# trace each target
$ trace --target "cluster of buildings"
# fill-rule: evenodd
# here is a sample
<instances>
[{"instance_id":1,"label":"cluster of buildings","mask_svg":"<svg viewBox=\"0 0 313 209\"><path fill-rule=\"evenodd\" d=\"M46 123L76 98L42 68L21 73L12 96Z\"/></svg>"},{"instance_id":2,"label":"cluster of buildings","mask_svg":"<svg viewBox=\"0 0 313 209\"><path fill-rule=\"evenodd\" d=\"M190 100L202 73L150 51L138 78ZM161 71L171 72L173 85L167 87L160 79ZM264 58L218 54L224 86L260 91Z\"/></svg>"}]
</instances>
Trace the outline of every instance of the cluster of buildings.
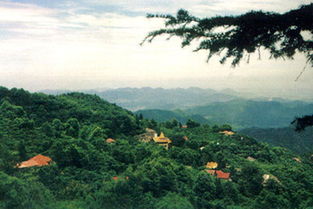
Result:
<instances>
[{"instance_id":1,"label":"cluster of buildings","mask_svg":"<svg viewBox=\"0 0 313 209\"><path fill-rule=\"evenodd\" d=\"M169 138L165 136L163 132L162 131L158 137L157 132L151 129L146 129L146 133L143 134L139 136L140 141L148 142L153 141L157 144L165 148L167 150L172 142ZM24 161L16 165L17 168L24 168L38 166L46 166L52 163L52 159L49 157L40 154L33 157L26 161ZM216 177L217 178L221 179L230 180L230 173L224 172L221 170L217 170L218 164L217 162L208 162L205 167L206 167L205 171L211 175ZM111 138L109 138L104 141L107 143L112 143L116 142L116 140ZM112 180L118 180L118 176L114 176ZM230 133L229 134L228 132L223 134L227 135L231 135L234 133ZM187 136L186 138L185 136L184 140L188 140ZM126 180L128 180L128 177L126 177Z\"/></svg>"},{"instance_id":2,"label":"cluster of buildings","mask_svg":"<svg viewBox=\"0 0 313 209\"><path fill-rule=\"evenodd\" d=\"M216 177L217 178L226 180L230 180L230 173L224 172L221 170L216 170L217 166L218 168L218 163L214 162L209 162L206 164L206 168L205 171L211 175Z\"/></svg>"}]
</instances>

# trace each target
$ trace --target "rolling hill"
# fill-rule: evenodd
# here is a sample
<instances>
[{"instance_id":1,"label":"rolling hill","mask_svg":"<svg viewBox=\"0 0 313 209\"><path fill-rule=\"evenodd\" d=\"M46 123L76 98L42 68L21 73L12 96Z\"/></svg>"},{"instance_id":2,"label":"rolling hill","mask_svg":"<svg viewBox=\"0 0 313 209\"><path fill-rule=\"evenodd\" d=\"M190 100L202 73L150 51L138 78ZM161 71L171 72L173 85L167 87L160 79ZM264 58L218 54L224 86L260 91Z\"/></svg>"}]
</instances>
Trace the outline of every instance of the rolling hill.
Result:
<instances>
[{"instance_id":1,"label":"rolling hill","mask_svg":"<svg viewBox=\"0 0 313 209\"><path fill-rule=\"evenodd\" d=\"M298 153L302 153L311 152L313 149L313 128L307 128L305 131L301 132L296 132L293 128L289 127L284 127L286 128L270 128L266 129L258 128L252 128L244 129L240 130L240 133L250 136L254 138L258 141L261 142L265 142L270 144L273 146L278 146L285 147L293 151Z\"/></svg>"},{"instance_id":2,"label":"rolling hill","mask_svg":"<svg viewBox=\"0 0 313 209\"><path fill-rule=\"evenodd\" d=\"M289 126L296 116L301 116L311 114L313 114L313 104L306 103L298 101L279 102L277 101L258 101L239 99L225 102L216 102L208 105L189 108L190 109L176 110L175 111L150 109L136 111L136 115L140 113L145 117L161 122L174 118L183 123L186 119L190 118L202 123L219 124L230 124L233 128L238 129L255 127L264 128L276 128Z\"/></svg>"},{"instance_id":3,"label":"rolling hill","mask_svg":"<svg viewBox=\"0 0 313 209\"><path fill-rule=\"evenodd\" d=\"M193 209L212 208L241 208L245 209L262 208L285 209L308 208L313 204L313 162L310 156L300 156L285 148L269 146L265 143L260 143L248 136L237 133L226 135L219 132L222 127L215 128L205 125L190 128L180 128L177 124L171 128L136 116L129 111L103 100L97 96L80 93L72 93L55 96L36 93L32 94L22 89L7 89L0 86L0 208L9 209L29 208L48 209L74 208L85 209L118 208L146 209L179 208ZM151 128L165 134L172 141L168 150L153 141L141 141L137 137L142 135L145 130L150 132ZM31 164L19 167L38 157L49 159L49 163ZM215 170L207 166L214 163ZM109 141L107 137L114 137Z\"/></svg>"}]
</instances>

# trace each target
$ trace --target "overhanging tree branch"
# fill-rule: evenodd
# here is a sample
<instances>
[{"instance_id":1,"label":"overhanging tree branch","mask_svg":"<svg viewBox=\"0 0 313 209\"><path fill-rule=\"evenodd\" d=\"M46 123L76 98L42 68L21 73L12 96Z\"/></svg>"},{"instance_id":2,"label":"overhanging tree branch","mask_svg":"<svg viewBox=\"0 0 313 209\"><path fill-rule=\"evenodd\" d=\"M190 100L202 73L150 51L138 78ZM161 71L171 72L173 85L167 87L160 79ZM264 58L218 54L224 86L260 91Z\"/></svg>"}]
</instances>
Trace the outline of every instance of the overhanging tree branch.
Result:
<instances>
[{"instance_id":1,"label":"overhanging tree branch","mask_svg":"<svg viewBox=\"0 0 313 209\"><path fill-rule=\"evenodd\" d=\"M193 41L198 40L198 47L193 51L208 50L208 60L214 55L220 55L222 51L225 52L219 62L224 63L229 59L232 59L232 66L238 65L245 55L258 51L261 46L270 53L272 58L286 58L293 59L294 55L298 52L306 55L308 63L313 67L313 2L312 4L301 6L300 8L281 14L272 12L252 11L242 15L236 16L220 16L209 18L198 18L191 15L185 10L179 10L176 16L168 15L159 15L149 14L147 18L163 18L165 21L165 28L150 32L143 41L142 44L147 41L151 43L156 36L166 35L180 37L182 40L182 47L189 46ZM305 31L309 33L310 38L304 38L301 33Z\"/></svg>"},{"instance_id":2,"label":"overhanging tree branch","mask_svg":"<svg viewBox=\"0 0 313 209\"><path fill-rule=\"evenodd\" d=\"M313 126L313 115L306 115L308 116L298 117L294 119L296 120L292 121L292 124L295 124L295 130L297 131L301 131L305 130L306 127Z\"/></svg>"}]
</instances>

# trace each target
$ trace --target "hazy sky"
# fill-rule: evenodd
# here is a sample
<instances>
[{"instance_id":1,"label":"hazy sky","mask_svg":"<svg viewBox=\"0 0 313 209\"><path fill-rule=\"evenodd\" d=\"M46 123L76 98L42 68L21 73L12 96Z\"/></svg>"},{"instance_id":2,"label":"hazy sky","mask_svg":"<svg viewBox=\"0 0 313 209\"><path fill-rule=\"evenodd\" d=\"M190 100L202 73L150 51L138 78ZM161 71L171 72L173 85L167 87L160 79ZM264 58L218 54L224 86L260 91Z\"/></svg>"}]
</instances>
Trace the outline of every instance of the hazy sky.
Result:
<instances>
[{"instance_id":1,"label":"hazy sky","mask_svg":"<svg viewBox=\"0 0 313 209\"><path fill-rule=\"evenodd\" d=\"M313 69L309 67L298 81L294 81L305 65L305 60L304 56L298 56L292 61L267 60L268 54L262 52L262 61L258 60L256 55L252 56L249 64L242 62L239 67L234 69L230 67L230 63L219 65L218 58L206 63L206 53L193 53L191 48L181 49L179 40L174 39L167 41L161 37L152 43L142 46L138 45L149 31L160 28L162 24L161 20L145 19L146 13L168 13L175 14L178 9L186 8L194 15L203 17L208 16L235 14L239 14L252 10L263 10L281 12L285 12L300 5L313 2L312 0L146 0L77 0L73 1L59 0L17 0L13 1L0 1L0 86L24 88L29 90L52 89L80 89L153 86L151 87L187 87L192 86L216 88L238 88L250 89L260 92L266 92L270 89L275 89L279 92L299 91L305 88L308 95L313 91Z\"/></svg>"}]
</instances>

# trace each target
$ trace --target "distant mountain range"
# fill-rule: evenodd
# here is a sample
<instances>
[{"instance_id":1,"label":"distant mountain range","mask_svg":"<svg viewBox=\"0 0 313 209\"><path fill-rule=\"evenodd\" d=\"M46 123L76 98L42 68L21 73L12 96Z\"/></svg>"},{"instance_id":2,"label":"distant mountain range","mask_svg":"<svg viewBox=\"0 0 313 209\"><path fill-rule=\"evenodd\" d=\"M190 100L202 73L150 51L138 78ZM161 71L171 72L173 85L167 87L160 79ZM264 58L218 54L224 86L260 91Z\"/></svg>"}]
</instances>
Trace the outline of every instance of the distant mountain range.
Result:
<instances>
[{"instance_id":1,"label":"distant mountain range","mask_svg":"<svg viewBox=\"0 0 313 209\"><path fill-rule=\"evenodd\" d=\"M291 100L274 97L261 97L257 96L253 97L253 94L249 94L233 90L228 88L223 90L205 89L195 87L187 88L175 88L169 89L144 87L142 88L129 88L107 89L102 89L80 90L80 92L95 94L108 101L116 104L132 111L147 109L155 109L170 110L191 108L197 106L203 106L217 102L226 102L237 99L246 99L258 101L268 101L289 102ZM69 90L42 90L41 92L54 95L73 92Z\"/></svg>"},{"instance_id":2,"label":"distant mountain range","mask_svg":"<svg viewBox=\"0 0 313 209\"><path fill-rule=\"evenodd\" d=\"M145 87L143 88L120 88L116 89L92 90L84 90L80 92L95 94L108 101L116 104L127 109L134 111L145 109L162 109L169 110L186 108L196 106L209 104L213 102L224 102L232 100L237 98L235 91L218 91L211 89L203 89L194 87L190 88L176 88L172 89L156 88ZM44 90L40 92L54 95L59 94L66 93L72 91L62 90ZM226 94L228 92L233 94Z\"/></svg>"},{"instance_id":3,"label":"distant mountain range","mask_svg":"<svg viewBox=\"0 0 313 209\"><path fill-rule=\"evenodd\" d=\"M313 114L313 104L301 101L290 101L286 99L278 98L273 98L259 97L252 99L247 99L240 97L241 94L231 89L226 89L219 91L211 89L203 89L194 87L186 89L182 88L168 89L144 87L146 88L130 88L108 89L85 90L84 93L96 94L107 101L111 102L142 115L147 118L154 119L160 122L175 118L183 124L190 118L202 123L217 124L223 124L228 123L237 129L254 127L265 128L275 128L288 126L295 117L309 114ZM66 90L47 90L43 93L55 94L59 94L67 92Z\"/></svg>"},{"instance_id":4,"label":"distant mountain range","mask_svg":"<svg viewBox=\"0 0 313 209\"><path fill-rule=\"evenodd\" d=\"M297 116L301 116L311 114L313 114L313 104L297 101L284 102L272 101L256 101L250 100L239 99L226 102L218 102L203 106L195 107L188 109L184 111L187 115L200 115L213 123L222 124L227 123L238 129L239 128L257 127L262 128L272 128L285 127L289 126L291 121Z\"/></svg>"},{"instance_id":5,"label":"distant mountain range","mask_svg":"<svg viewBox=\"0 0 313 209\"><path fill-rule=\"evenodd\" d=\"M103 91L89 91L86 93L92 93L96 94L106 100L133 111L145 109L166 109L164 110L182 109L195 106L209 104L213 102L224 102L232 100L238 97L222 93L212 89L190 88L185 89L183 88L168 89L158 88L152 88L147 87L143 88L125 88L115 89Z\"/></svg>"},{"instance_id":6,"label":"distant mountain range","mask_svg":"<svg viewBox=\"0 0 313 209\"><path fill-rule=\"evenodd\" d=\"M154 109L137 111L136 114L142 114L145 118L154 119L160 122L175 118L179 121L183 123L189 118L193 119L198 122L213 124L230 124L233 128L238 129L255 127L264 128L272 128L285 127L289 126L291 121L297 116L299 117L304 115L313 114L313 104L306 103L297 101L291 102L263 101L256 101L250 100L239 99L225 102L216 102L208 105L189 108L188 109L171 111L167 110L158 110Z\"/></svg>"}]
</instances>

